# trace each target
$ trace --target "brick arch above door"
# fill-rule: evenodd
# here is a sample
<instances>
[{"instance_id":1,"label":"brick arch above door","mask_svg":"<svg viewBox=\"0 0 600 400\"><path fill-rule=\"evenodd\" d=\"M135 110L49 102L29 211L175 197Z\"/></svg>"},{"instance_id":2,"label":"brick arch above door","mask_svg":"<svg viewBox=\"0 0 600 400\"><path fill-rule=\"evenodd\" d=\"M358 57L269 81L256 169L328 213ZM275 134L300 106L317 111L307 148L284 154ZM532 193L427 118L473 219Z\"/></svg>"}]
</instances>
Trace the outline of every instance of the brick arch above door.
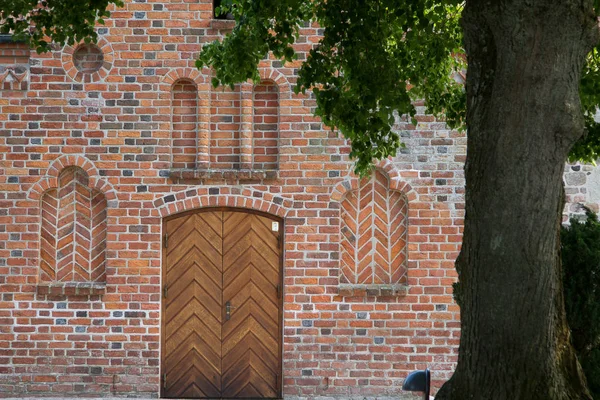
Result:
<instances>
[{"instance_id":1,"label":"brick arch above door","mask_svg":"<svg viewBox=\"0 0 600 400\"><path fill-rule=\"evenodd\" d=\"M155 200L154 205L157 209L161 217L164 217L190 210L207 207L228 207L260 211L283 218L288 217L292 209L293 201L289 199L268 192L247 188L242 189L233 187L220 186L218 187L203 187L172 193Z\"/></svg>"}]
</instances>

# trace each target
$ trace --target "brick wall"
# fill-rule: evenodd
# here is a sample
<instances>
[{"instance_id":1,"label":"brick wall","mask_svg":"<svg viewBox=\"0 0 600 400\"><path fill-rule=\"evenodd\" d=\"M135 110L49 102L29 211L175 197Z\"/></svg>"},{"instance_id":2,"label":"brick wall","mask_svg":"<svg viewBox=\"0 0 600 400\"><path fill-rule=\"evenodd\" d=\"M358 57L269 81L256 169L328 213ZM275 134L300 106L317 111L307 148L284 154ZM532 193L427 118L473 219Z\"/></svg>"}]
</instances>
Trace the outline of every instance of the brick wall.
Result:
<instances>
[{"instance_id":1,"label":"brick wall","mask_svg":"<svg viewBox=\"0 0 600 400\"><path fill-rule=\"evenodd\" d=\"M0 43L0 64L7 65L11 65L26 64L29 62L30 54L29 47L23 43L13 42L9 40L5 40Z\"/></svg>"},{"instance_id":2,"label":"brick wall","mask_svg":"<svg viewBox=\"0 0 600 400\"><path fill-rule=\"evenodd\" d=\"M172 168L194 169L196 165L196 161L198 150L197 144L198 126L198 94L197 86L192 82L188 80L179 80L172 86L172 121L171 136Z\"/></svg>"},{"instance_id":3,"label":"brick wall","mask_svg":"<svg viewBox=\"0 0 600 400\"><path fill-rule=\"evenodd\" d=\"M284 313L283 390L286 397L334 397L397 396L406 373L429 365L436 387L450 377L456 358L459 333L458 309L452 299L451 286L457 276L453 264L459 250L463 217L465 136L424 114L420 104L417 127L399 120L396 128L408 146L393 159L380 163L375 182L383 183L388 218L405 216L392 224L398 231L371 231L354 237L371 243L383 233L381 254L388 254L383 275L371 268L366 279L356 279L356 260L344 259L344 250L351 240L344 215L372 215L377 206L353 198L365 188L351 173L347 143L310 114L316 104L310 95L293 95L295 65L266 59L260 67L261 84L243 83L234 90L210 88L211 72L193 67L202 44L217 39L231 27L230 21L212 21L212 1L126 2L99 30L102 67L80 68L78 46L13 61L2 58L0 72L20 77L19 84L4 85L0 93L0 396L38 397L64 395L156 397L160 389L161 282L162 218L182 211L211 206L226 206L262 210L284 218ZM305 26L297 46L301 60L318 33L317 26ZM75 250L59 251L79 242L84 261L74 261ZM61 221L69 211L73 217L63 226L79 227L62 236ZM370 248L367 267L378 257ZM579 179L570 190L580 193Z\"/></svg>"},{"instance_id":4,"label":"brick wall","mask_svg":"<svg viewBox=\"0 0 600 400\"><path fill-rule=\"evenodd\" d=\"M279 92L276 84L271 81L263 81L253 87L253 140L252 147L253 151L252 168L259 170L276 170L278 166L279 146L278 136L279 118Z\"/></svg>"},{"instance_id":5,"label":"brick wall","mask_svg":"<svg viewBox=\"0 0 600 400\"><path fill-rule=\"evenodd\" d=\"M237 170L241 169L241 161L240 157L241 141L240 135L241 121L241 89L239 84L233 89L226 87L212 88L211 93L210 122L210 168L218 170Z\"/></svg>"},{"instance_id":6,"label":"brick wall","mask_svg":"<svg viewBox=\"0 0 600 400\"><path fill-rule=\"evenodd\" d=\"M13 42L11 38L5 35L0 35L0 89L5 90L26 90L27 86L28 75L30 54L29 47L22 43Z\"/></svg>"}]
</instances>

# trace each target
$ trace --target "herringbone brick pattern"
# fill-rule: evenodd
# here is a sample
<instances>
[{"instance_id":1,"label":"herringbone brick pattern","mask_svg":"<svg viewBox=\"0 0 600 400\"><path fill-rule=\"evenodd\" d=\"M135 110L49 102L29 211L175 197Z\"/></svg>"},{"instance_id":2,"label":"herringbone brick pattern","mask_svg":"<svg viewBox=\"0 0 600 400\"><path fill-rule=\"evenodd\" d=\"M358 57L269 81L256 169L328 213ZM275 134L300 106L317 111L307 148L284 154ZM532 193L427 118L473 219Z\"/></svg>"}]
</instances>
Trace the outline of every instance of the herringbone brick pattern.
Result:
<instances>
[{"instance_id":1,"label":"herringbone brick pattern","mask_svg":"<svg viewBox=\"0 0 600 400\"><path fill-rule=\"evenodd\" d=\"M104 194L96 190L90 190L90 209L91 213L90 218L89 232L91 235L89 241L89 281L94 282L103 282L106 280L105 276L107 224L107 202Z\"/></svg>"},{"instance_id":2,"label":"herringbone brick pattern","mask_svg":"<svg viewBox=\"0 0 600 400\"><path fill-rule=\"evenodd\" d=\"M42 198L41 249L41 264L40 281L45 282L102 282L105 277L106 222L106 199L102 193L88 187L89 183L87 175L84 171L76 167L65 168L58 178L58 188L47 191Z\"/></svg>"},{"instance_id":3,"label":"herringbone brick pattern","mask_svg":"<svg viewBox=\"0 0 600 400\"><path fill-rule=\"evenodd\" d=\"M341 283L366 285L381 284L406 284L406 268L407 202L402 193L389 190L388 178L383 172L376 170L371 178L362 180L359 189L349 192L342 201L341 222Z\"/></svg>"},{"instance_id":4,"label":"herringbone brick pattern","mask_svg":"<svg viewBox=\"0 0 600 400\"><path fill-rule=\"evenodd\" d=\"M50 189L42 198L42 207L41 214L42 220L41 224L40 247L40 281L45 282L53 282L56 278L56 274L55 270L56 264L56 238L59 203L57 196L57 189Z\"/></svg>"}]
</instances>

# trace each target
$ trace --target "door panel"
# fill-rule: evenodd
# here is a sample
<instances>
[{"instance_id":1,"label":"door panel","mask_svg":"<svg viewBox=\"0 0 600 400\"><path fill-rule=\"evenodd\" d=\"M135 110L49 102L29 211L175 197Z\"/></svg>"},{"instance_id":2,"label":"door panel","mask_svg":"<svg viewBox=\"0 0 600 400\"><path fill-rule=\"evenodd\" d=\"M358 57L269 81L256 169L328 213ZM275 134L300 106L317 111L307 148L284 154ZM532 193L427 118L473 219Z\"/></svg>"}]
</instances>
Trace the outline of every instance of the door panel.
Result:
<instances>
[{"instance_id":1,"label":"door panel","mask_svg":"<svg viewBox=\"0 0 600 400\"><path fill-rule=\"evenodd\" d=\"M222 322L221 318L222 300L222 238L222 213L218 212L187 215L167 222L166 229L168 244L166 250L166 272L165 279L167 295L164 301L164 323L163 372L167 375L163 394L168 397L193 398L219 397L221 390L221 336Z\"/></svg>"},{"instance_id":2,"label":"door panel","mask_svg":"<svg viewBox=\"0 0 600 400\"><path fill-rule=\"evenodd\" d=\"M273 219L252 213L224 210L216 210L186 214L167 221L165 227L168 238L168 246L165 250L165 272L164 281L169 292L163 302L163 371L166 375L166 385L163 381L163 396L185 398L275 398L280 396L281 346L281 249L279 233L271 230Z\"/></svg>"},{"instance_id":3,"label":"door panel","mask_svg":"<svg viewBox=\"0 0 600 400\"><path fill-rule=\"evenodd\" d=\"M278 392L277 373L280 369L279 360L279 312L277 290L280 283L279 268L279 245L277 235L271 231L271 220L258 215L237 213L225 213L224 218L223 270L224 274L223 286L224 294L223 301L230 302L232 308L230 320L224 320L222 350L223 364L223 397L276 397Z\"/></svg>"}]
</instances>

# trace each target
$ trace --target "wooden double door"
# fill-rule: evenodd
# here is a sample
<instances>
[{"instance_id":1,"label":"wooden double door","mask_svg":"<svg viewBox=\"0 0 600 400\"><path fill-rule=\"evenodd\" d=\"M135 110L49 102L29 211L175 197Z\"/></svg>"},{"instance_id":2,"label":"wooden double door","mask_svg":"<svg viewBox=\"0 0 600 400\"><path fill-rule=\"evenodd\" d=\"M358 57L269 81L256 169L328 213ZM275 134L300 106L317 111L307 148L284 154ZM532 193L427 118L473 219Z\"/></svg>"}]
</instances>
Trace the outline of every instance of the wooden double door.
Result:
<instances>
[{"instance_id":1,"label":"wooden double door","mask_svg":"<svg viewBox=\"0 0 600 400\"><path fill-rule=\"evenodd\" d=\"M261 214L224 209L209 209L177 215L165 220L163 246L162 387L162 397L174 398L281 398L282 279L281 270L282 257L281 221Z\"/></svg>"}]
</instances>

